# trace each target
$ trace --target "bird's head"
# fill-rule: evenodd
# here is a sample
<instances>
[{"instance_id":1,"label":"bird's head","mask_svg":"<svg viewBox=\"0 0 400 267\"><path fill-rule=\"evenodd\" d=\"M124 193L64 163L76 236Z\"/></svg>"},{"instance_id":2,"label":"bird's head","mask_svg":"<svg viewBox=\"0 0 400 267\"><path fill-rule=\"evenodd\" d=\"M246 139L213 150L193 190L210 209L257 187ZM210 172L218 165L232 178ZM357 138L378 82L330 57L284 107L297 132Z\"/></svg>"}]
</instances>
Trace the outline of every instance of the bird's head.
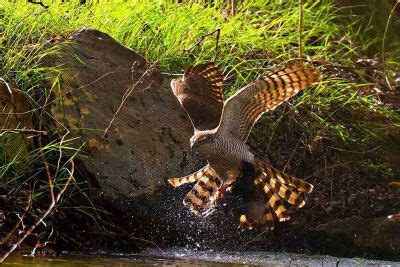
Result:
<instances>
[{"instance_id":1,"label":"bird's head","mask_svg":"<svg viewBox=\"0 0 400 267\"><path fill-rule=\"evenodd\" d=\"M205 144L213 142L214 138L214 136L213 134L208 132L209 131L196 131L192 137L190 139L190 145L192 149L195 149Z\"/></svg>"}]
</instances>

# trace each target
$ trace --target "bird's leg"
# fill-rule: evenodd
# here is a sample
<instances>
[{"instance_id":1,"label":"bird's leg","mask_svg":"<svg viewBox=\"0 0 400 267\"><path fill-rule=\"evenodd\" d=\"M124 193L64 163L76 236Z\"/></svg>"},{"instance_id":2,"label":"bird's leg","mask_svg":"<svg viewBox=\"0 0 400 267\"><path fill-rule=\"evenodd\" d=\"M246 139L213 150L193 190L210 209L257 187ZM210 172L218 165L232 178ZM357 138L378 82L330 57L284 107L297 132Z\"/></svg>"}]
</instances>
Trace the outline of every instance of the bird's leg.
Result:
<instances>
[{"instance_id":1,"label":"bird's leg","mask_svg":"<svg viewBox=\"0 0 400 267\"><path fill-rule=\"evenodd\" d=\"M230 192L232 189L232 183L224 183L218 190L218 199L221 199L225 197L226 193L226 192Z\"/></svg>"},{"instance_id":2,"label":"bird's leg","mask_svg":"<svg viewBox=\"0 0 400 267\"><path fill-rule=\"evenodd\" d=\"M231 192L233 183L235 182L238 177L242 175L242 173L240 170L236 169L231 169L225 173L226 175L226 182L225 182L219 187L218 192L219 198L224 198L226 194L226 192Z\"/></svg>"}]
</instances>

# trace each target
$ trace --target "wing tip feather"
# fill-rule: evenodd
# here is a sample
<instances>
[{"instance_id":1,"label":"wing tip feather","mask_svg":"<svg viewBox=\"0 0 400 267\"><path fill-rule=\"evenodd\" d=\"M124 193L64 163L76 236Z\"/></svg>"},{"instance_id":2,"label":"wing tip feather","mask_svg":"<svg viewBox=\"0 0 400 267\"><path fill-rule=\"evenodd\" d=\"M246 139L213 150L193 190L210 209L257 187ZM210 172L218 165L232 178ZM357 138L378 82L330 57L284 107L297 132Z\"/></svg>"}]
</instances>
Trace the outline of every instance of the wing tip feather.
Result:
<instances>
[{"instance_id":1,"label":"wing tip feather","mask_svg":"<svg viewBox=\"0 0 400 267\"><path fill-rule=\"evenodd\" d=\"M178 187L177 180L179 180L179 178L172 178L167 180L169 184L170 184L175 188L177 188Z\"/></svg>"}]
</instances>

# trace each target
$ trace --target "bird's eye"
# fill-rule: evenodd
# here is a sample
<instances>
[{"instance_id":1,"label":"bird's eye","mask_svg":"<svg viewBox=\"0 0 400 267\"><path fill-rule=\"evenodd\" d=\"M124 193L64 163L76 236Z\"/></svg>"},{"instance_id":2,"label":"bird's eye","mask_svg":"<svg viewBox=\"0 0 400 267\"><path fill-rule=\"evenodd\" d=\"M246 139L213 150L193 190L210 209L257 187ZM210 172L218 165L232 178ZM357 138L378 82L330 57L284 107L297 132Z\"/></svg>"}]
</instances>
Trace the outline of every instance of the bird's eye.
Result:
<instances>
[{"instance_id":1,"label":"bird's eye","mask_svg":"<svg viewBox=\"0 0 400 267\"><path fill-rule=\"evenodd\" d=\"M209 138L207 136L203 136L197 141L203 142L207 140Z\"/></svg>"}]
</instances>

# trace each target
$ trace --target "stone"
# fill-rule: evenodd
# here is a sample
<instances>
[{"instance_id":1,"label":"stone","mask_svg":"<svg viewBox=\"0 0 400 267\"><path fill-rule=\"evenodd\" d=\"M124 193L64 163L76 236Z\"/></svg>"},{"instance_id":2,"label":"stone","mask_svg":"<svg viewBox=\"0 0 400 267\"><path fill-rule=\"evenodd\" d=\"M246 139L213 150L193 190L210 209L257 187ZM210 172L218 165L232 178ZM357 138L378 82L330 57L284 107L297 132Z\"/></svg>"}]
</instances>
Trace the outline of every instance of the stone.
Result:
<instances>
[{"instance_id":1,"label":"stone","mask_svg":"<svg viewBox=\"0 0 400 267\"><path fill-rule=\"evenodd\" d=\"M0 135L1 148L4 149L5 160L9 162L14 160L17 161L27 156L32 147L32 139L28 138L25 134L20 134L24 129L29 130L33 130L32 121L32 110L29 97L26 93L16 88L14 88L4 81L0 80Z\"/></svg>"},{"instance_id":2,"label":"stone","mask_svg":"<svg viewBox=\"0 0 400 267\"><path fill-rule=\"evenodd\" d=\"M167 178L183 175L194 169L196 161L190 158L189 139L192 134L192 127L170 89L169 82L154 65L148 62L139 54L121 45L105 33L85 28L74 33L67 41L57 44L57 53L47 60L54 66L61 66L60 78L61 90L55 93L56 103L51 110L54 118L60 122L55 124L60 132L68 130L79 139L79 146L83 146L84 155L81 159L89 173L97 180L104 193L111 197L133 197L154 192L161 185L165 185Z\"/></svg>"},{"instance_id":3,"label":"stone","mask_svg":"<svg viewBox=\"0 0 400 267\"><path fill-rule=\"evenodd\" d=\"M400 260L400 220L395 216L372 218L364 218L360 216L353 216L347 218L334 220L318 226L313 229L309 230L304 234L310 242L317 246L320 244L321 253L327 253L335 255L345 256L364 255L369 258L373 257L378 258L388 258L396 260Z\"/></svg>"}]
</instances>

